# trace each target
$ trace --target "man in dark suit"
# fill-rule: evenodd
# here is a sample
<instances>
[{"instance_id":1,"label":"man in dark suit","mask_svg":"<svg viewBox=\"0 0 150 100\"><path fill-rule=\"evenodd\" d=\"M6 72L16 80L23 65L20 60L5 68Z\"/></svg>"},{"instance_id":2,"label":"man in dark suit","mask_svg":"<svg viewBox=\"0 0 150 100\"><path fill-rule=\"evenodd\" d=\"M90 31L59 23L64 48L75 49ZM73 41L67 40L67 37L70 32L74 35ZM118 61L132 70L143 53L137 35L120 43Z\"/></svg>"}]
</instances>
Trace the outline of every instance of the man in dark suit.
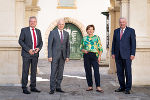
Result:
<instances>
[{"instance_id":1,"label":"man in dark suit","mask_svg":"<svg viewBox=\"0 0 150 100\"><path fill-rule=\"evenodd\" d=\"M65 92L61 89L61 84L63 77L63 73L65 61L67 62L69 61L70 49L69 37L69 33L64 30L63 31L65 24L65 23L63 19L60 19L57 24L58 28L50 32L50 34L48 40L48 61L51 62L51 67L50 84L50 94L53 94L55 91L56 89L56 92L63 92L61 93Z\"/></svg>"},{"instance_id":2,"label":"man in dark suit","mask_svg":"<svg viewBox=\"0 0 150 100\"><path fill-rule=\"evenodd\" d=\"M37 21L36 17L33 16L29 18L29 27L22 28L21 31L19 39L19 43L22 48L22 55L21 53L23 61L22 74L22 85L23 93L26 94L30 94L30 93L27 88L28 78L30 63L31 65L31 75L30 82L31 80L30 86L30 90L33 92L40 92L36 87L36 78L37 66L39 54L39 52L41 49L43 45L41 34L40 30L34 27L37 25Z\"/></svg>"},{"instance_id":3,"label":"man in dark suit","mask_svg":"<svg viewBox=\"0 0 150 100\"><path fill-rule=\"evenodd\" d=\"M132 73L131 66L132 60L133 60L135 56L136 46L136 39L135 30L131 28L126 26L127 24L127 22L125 18L120 18L119 20L120 28L119 28L115 30L114 29L114 33L112 45L112 58L114 58L116 63L117 70L117 74L120 86L117 90L114 91L117 92L125 92L125 94L130 94L130 92L132 85Z\"/></svg>"}]
</instances>

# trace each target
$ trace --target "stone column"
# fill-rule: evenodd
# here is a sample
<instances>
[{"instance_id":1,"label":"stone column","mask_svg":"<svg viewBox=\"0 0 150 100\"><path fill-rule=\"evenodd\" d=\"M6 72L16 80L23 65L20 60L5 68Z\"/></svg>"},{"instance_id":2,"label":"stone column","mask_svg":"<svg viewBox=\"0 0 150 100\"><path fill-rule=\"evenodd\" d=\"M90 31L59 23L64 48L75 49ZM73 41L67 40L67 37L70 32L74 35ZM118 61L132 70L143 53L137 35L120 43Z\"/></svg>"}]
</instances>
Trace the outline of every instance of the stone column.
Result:
<instances>
[{"instance_id":1,"label":"stone column","mask_svg":"<svg viewBox=\"0 0 150 100\"><path fill-rule=\"evenodd\" d=\"M119 28L119 24L118 20L120 17L120 11L119 2L116 2L116 3L112 0L110 0L111 4L111 7L108 8L110 16L111 19L109 20L111 21L110 23L111 27L110 25L110 31L109 44L110 42L109 47L109 53L110 51L109 58L109 68L108 73L111 74L115 74L116 72L116 68L115 61L116 60L112 59L111 54L112 43L114 31L118 26Z\"/></svg>"},{"instance_id":2,"label":"stone column","mask_svg":"<svg viewBox=\"0 0 150 100\"><path fill-rule=\"evenodd\" d=\"M130 0L130 7L129 22L129 26L134 28L136 33L137 45L135 58L132 63L132 71L133 81L133 85L150 85L150 77L149 79L150 73L150 41L149 26L149 20L148 18L149 14L149 10L148 8L149 4L149 0Z\"/></svg>"},{"instance_id":3,"label":"stone column","mask_svg":"<svg viewBox=\"0 0 150 100\"><path fill-rule=\"evenodd\" d=\"M120 16L122 17L125 17L127 20L128 23L129 17L129 0L121 0Z\"/></svg>"},{"instance_id":4,"label":"stone column","mask_svg":"<svg viewBox=\"0 0 150 100\"><path fill-rule=\"evenodd\" d=\"M147 27L148 31L148 35L150 36L150 27L149 29L150 25L150 0L147 0L147 13L148 23Z\"/></svg>"},{"instance_id":5,"label":"stone column","mask_svg":"<svg viewBox=\"0 0 150 100\"><path fill-rule=\"evenodd\" d=\"M24 18L25 14L25 0L16 0L16 33L19 38L20 32L22 27L24 27L24 20L25 16Z\"/></svg>"},{"instance_id":6,"label":"stone column","mask_svg":"<svg viewBox=\"0 0 150 100\"><path fill-rule=\"evenodd\" d=\"M1 64L0 69L0 85L6 85L19 84L21 81L21 49L19 45L18 44L18 36L20 32L19 31L22 26L23 26L24 12L24 0L5 0L5 2L1 0L0 3L1 6L0 7L1 11L0 12L1 19L0 20L1 24L0 31L0 63Z\"/></svg>"}]
</instances>

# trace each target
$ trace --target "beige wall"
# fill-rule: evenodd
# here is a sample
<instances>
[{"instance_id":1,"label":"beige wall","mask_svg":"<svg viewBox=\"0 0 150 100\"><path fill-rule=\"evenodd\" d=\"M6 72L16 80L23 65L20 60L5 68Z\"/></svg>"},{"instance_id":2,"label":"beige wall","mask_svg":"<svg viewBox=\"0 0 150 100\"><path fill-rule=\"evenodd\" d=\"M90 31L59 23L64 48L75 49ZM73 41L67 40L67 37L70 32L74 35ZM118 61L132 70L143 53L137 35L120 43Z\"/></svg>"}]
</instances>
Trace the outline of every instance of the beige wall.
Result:
<instances>
[{"instance_id":1,"label":"beige wall","mask_svg":"<svg viewBox=\"0 0 150 100\"><path fill-rule=\"evenodd\" d=\"M24 0L5 0L5 2L4 2L1 0L0 3L0 27L1 25L0 30L0 65L1 63L0 70L0 85L6 84L4 85L11 84L19 84L21 80L21 49L18 43L18 37L20 30L20 29L23 25L24 13Z\"/></svg>"},{"instance_id":2,"label":"beige wall","mask_svg":"<svg viewBox=\"0 0 150 100\"><path fill-rule=\"evenodd\" d=\"M0 38L10 36L14 36L12 37L16 36L15 31L15 0L5 0L5 2L2 1L4 0L0 0L0 5L1 3L0 10L0 25L1 23L0 32Z\"/></svg>"},{"instance_id":3,"label":"beige wall","mask_svg":"<svg viewBox=\"0 0 150 100\"><path fill-rule=\"evenodd\" d=\"M149 68L150 62L150 33L149 35L150 31L149 29L150 23L149 19L150 17L150 11L149 13L150 7L150 0L118 0L116 1L120 2L120 16L123 17L127 18L128 24L128 26L134 28L136 33L136 37L137 45L135 58L132 63L132 71L133 81L133 85L150 85L150 77L149 79L150 73L149 74L150 66ZM113 61L110 61L110 63L113 63ZM110 65L110 69L111 67L113 65ZM116 15L115 18L117 18L118 19ZM115 14L114 12L112 15ZM114 26L111 27L114 28ZM114 17L113 15L112 17Z\"/></svg>"},{"instance_id":4,"label":"beige wall","mask_svg":"<svg viewBox=\"0 0 150 100\"><path fill-rule=\"evenodd\" d=\"M146 12L149 12L148 1L149 0L130 0L130 8L129 21L129 25L134 28L136 32L137 46L135 60L133 62L133 67L132 65L133 73L133 84L136 85L150 85L150 77L149 79L150 73L149 74L150 66L149 68L150 62L150 41L149 26L149 13Z\"/></svg>"}]
</instances>

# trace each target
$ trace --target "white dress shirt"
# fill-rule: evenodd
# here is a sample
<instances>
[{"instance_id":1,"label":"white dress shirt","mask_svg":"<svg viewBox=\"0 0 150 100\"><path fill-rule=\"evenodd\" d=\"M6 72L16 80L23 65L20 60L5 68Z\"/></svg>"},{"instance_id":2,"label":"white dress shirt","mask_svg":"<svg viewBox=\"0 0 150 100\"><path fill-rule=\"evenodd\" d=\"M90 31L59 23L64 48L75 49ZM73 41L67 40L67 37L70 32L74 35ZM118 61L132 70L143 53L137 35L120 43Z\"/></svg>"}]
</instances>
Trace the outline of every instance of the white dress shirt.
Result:
<instances>
[{"instance_id":1,"label":"white dress shirt","mask_svg":"<svg viewBox=\"0 0 150 100\"><path fill-rule=\"evenodd\" d=\"M32 38L33 45L32 49L34 50L34 40L32 27L30 27L30 30ZM37 44L37 36L35 28L34 29L34 30L36 38L36 46Z\"/></svg>"},{"instance_id":2,"label":"white dress shirt","mask_svg":"<svg viewBox=\"0 0 150 100\"><path fill-rule=\"evenodd\" d=\"M126 28L126 26L123 30L123 35L125 30ZM120 32L121 34L121 30L122 30L120 27Z\"/></svg>"},{"instance_id":3,"label":"white dress shirt","mask_svg":"<svg viewBox=\"0 0 150 100\"><path fill-rule=\"evenodd\" d=\"M59 31L62 31L62 35L64 40L63 30L59 30L58 28L59 35L61 40L61 32Z\"/></svg>"}]
</instances>

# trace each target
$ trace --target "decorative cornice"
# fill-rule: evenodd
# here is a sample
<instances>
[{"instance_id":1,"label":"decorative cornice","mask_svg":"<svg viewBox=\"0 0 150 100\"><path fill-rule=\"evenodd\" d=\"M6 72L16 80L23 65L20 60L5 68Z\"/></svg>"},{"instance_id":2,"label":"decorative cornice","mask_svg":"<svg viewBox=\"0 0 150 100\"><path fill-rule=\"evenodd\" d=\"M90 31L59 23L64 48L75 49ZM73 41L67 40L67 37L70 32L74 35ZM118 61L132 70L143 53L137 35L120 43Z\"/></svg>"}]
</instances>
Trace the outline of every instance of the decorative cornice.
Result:
<instances>
[{"instance_id":1,"label":"decorative cornice","mask_svg":"<svg viewBox=\"0 0 150 100\"><path fill-rule=\"evenodd\" d=\"M121 3L129 3L131 1L129 0L121 0Z\"/></svg>"},{"instance_id":2,"label":"decorative cornice","mask_svg":"<svg viewBox=\"0 0 150 100\"><path fill-rule=\"evenodd\" d=\"M108 10L109 12L113 11L114 12L120 12L120 7L109 7Z\"/></svg>"},{"instance_id":3,"label":"decorative cornice","mask_svg":"<svg viewBox=\"0 0 150 100\"><path fill-rule=\"evenodd\" d=\"M25 10L28 11L40 11L40 7L38 6L26 6Z\"/></svg>"},{"instance_id":4,"label":"decorative cornice","mask_svg":"<svg viewBox=\"0 0 150 100\"><path fill-rule=\"evenodd\" d=\"M16 2L25 2L25 0L16 0Z\"/></svg>"}]
</instances>

